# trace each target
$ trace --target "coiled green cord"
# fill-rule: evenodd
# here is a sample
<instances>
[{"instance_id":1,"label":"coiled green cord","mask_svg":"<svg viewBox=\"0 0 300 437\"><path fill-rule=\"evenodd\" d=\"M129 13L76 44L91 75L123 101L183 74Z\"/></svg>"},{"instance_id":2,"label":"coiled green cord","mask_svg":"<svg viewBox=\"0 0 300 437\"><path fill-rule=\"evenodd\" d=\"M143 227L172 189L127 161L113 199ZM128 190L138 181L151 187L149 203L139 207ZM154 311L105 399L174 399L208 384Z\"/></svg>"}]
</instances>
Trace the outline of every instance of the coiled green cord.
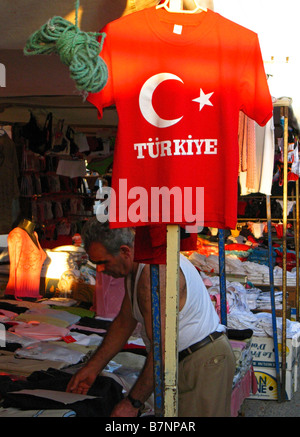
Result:
<instances>
[{"instance_id":1,"label":"coiled green cord","mask_svg":"<svg viewBox=\"0 0 300 437\"><path fill-rule=\"evenodd\" d=\"M108 72L107 67L103 59L99 56L102 50L105 37L105 33L83 32L78 27L78 16L79 0L76 0L76 14L75 25L61 17L57 16L53 17L38 30L30 36L25 46L24 51L25 56L31 55L50 54L54 53L59 55L62 62L69 67L70 72L70 76L76 83L77 89L93 93L98 92L103 89L107 82L108 76ZM97 39L99 35L101 38L99 43Z\"/></svg>"}]
</instances>

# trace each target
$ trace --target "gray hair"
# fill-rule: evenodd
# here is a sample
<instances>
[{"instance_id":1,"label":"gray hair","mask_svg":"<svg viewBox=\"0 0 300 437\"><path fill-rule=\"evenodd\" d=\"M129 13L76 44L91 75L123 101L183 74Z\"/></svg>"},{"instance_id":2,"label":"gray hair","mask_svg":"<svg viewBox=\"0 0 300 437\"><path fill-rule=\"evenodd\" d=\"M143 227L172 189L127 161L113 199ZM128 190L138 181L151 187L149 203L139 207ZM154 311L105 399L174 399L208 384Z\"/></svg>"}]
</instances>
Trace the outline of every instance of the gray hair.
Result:
<instances>
[{"instance_id":1,"label":"gray hair","mask_svg":"<svg viewBox=\"0 0 300 437\"><path fill-rule=\"evenodd\" d=\"M133 248L135 234L132 228L119 228L111 229L108 222L103 223L99 222L97 218L93 217L86 222L83 227L81 234L84 246L87 252L92 242L97 242L101 243L110 254L114 256L118 254L122 245L126 245Z\"/></svg>"}]
</instances>

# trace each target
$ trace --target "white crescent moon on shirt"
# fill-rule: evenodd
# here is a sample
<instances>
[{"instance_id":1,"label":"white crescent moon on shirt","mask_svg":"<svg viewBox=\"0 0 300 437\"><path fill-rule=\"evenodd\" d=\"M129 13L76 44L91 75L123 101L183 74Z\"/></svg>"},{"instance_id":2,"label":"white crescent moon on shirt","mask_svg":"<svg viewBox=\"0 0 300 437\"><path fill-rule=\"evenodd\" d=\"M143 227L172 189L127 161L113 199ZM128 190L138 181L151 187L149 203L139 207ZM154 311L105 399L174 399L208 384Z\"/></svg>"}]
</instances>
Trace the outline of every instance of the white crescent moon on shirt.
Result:
<instances>
[{"instance_id":1,"label":"white crescent moon on shirt","mask_svg":"<svg viewBox=\"0 0 300 437\"><path fill-rule=\"evenodd\" d=\"M167 80L176 80L184 83L179 77L173 74L169 73L159 73L149 78L144 84L140 92L139 99L139 104L142 114L147 121L154 126L161 128L169 127L179 122L184 116L178 118L169 120L161 118L154 109L152 101L153 94L157 87L163 82Z\"/></svg>"}]
</instances>

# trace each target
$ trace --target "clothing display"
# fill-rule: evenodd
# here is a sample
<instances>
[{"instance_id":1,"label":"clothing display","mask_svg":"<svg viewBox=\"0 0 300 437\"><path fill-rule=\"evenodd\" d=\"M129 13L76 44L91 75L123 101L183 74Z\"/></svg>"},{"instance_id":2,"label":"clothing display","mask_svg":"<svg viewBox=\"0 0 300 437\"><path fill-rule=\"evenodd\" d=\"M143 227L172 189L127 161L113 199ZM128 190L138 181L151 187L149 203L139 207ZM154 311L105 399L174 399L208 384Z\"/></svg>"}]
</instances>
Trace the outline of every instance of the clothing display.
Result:
<instances>
[{"instance_id":1,"label":"clothing display","mask_svg":"<svg viewBox=\"0 0 300 437\"><path fill-rule=\"evenodd\" d=\"M12 209L13 211L13 203L14 199L18 198L20 192L18 184L19 170L19 165L18 163L15 144L3 129L0 133L0 212L0 234L8 234L11 229L13 218Z\"/></svg>"},{"instance_id":2,"label":"clothing display","mask_svg":"<svg viewBox=\"0 0 300 437\"><path fill-rule=\"evenodd\" d=\"M106 85L96 94L82 89L83 105L79 121L76 115L76 96L64 95L59 105L50 105L51 113L31 96L34 110L27 105L26 92L21 92L24 101L3 106L3 121L17 112L18 117L0 129L0 417L109 417L112 412L123 417L128 412L144 417L164 415L170 406L178 417L234 417L239 415L243 401L261 390L262 380L255 373L255 365L274 369L275 365L262 345L277 333L280 356L284 333L287 339L287 369L280 368L282 386L290 382L282 372L293 370L293 390L297 389L296 378L300 353L300 322L296 321L299 274L297 197L300 172L299 149L299 124L292 110L292 98L271 97L259 35L214 11L213 1L195 2L193 11L190 1L126 0L117 6L106 0L97 33L86 35L101 42L99 52L108 74ZM119 236L105 245L82 228L94 215L101 222L101 210L109 213L109 228L133 227L134 241L117 248ZM174 274L172 265L168 265L164 276L170 234L168 225L176 225L179 265ZM167 388L176 387L176 405L162 405L162 413L156 411L158 382L163 386L162 403L168 402ZM163 313L170 297L178 299L176 330ZM172 363L164 346L164 338L172 341L177 355ZM148 265L159 267L157 286L162 305L155 314L156 273ZM176 275L178 289L165 296L170 275ZM95 380L86 394L78 393L94 376ZM82 12L78 1L75 10L75 28ZM29 121L23 120L22 107L29 109ZM159 358L154 354L158 341L162 347ZM162 375L155 374L157 365L162 365ZM287 163L287 200L284 190ZM169 376L175 380L164 385ZM18 222L16 217L30 217Z\"/></svg>"},{"instance_id":3,"label":"clothing display","mask_svg":"<svg viewBox=\"0 0 300 437\"><path fill-rule=\"evenodd\" d=\"M60 306L55 309L53 305L48 305L50 300L35 302L16 300L0 299L0 310L6 318L3 322L5 329L5 345L0 348L0 395L1 399L0 416L6 417L22 415L26 416L32 414L36 408L45 409L46 416L61 415L56 410L66 408L65 404L71 403L80 401L80 404L70 405L69 411L73 411L73 415L78 417L82 416L105 417L109 416L111 407L123 397L123 391L127 392L135 381L145 359L145 346L140 338L131 337L125 346L126 352L119 353L106 367L103 375L99 376L87 396L82 398L73 394L67 394L64 390L76 366L81 366L95 351L100 344L111 322L107 320L84 316L80 317L79 325L69 325L79 317L64 310L73 308L75 313L77 303L73 301L73 307ZM55 319L64 320L70 324L65 328L55 325ZM38 315L51 315L47 324L38 320ZM147 411L153 411L153 400L147 407ZM80 327L84 332L78 332ZM18 319L23 316L23 320Z\"/></svg>"},{"instance_id":4,"label":"clothing display","mask_svg":"<svg viewBox=\"0 0 300 437\"><path fill-rule=\"evenodd\" d=\"M8 244L10 263L9 280L6 289L6 295L13 295L16 297L28 297L37 298L41 297L40 292L40 275L43 264L47 257L45 252L39 244L37 233L35 231L36 244L32 239L30 235L23 229L19 227L15 227L8 235Z\"/></svg>"},{"instance_id":5,"label":"clothing display","mask_svg":"<svg viewBox=\"0 0 300 437\"><path fill-rule=\"evenodd\" d=\"M227 311L227 324L228 334L230 339L236 339L241 336L243 331L247 337L249 330L253 335L263 337L273 337L272 314L266 311L270 308L270 293L262 291L258 288L247 289L242 283L226 281L226 301L228 306ZM300 322L286 319L286 337L289 338L300 335ZM220 291L219 276L211 277L212 285L206 287L213 302L216 295L220 295ZM281 338L282 332L282 318L276 317L278 337ZM281 309L278 303L282 302L282 293L276 293L275 297L277 309ZM253 309L258 309L261 311L254 314Z\"/></svg>"},{"instance_id":6,"label":"clothing display","mask_svg":"<svg viewBox=\"0 0 300 437\"><path fill-rule=\"evenodd\" d=\"M112 378L100 376L98 377L89 391L88 396L79 401L76 395L69 394L69 402L65 403L64 398L60 402L59 397L59 392L65 393L66 386L72 375L59 370L53 369L46 372L34 372L29 376L25 382L19 381L13 382L4 376L0 376L0 392L4 399L4 408L11 407L16 407L26 409L71 409L75 411L78 417L107 417L116 403L123 398L122 391L122 387L115 381ZM43 390L53 390L53 380L55 383L58 400L53 400L49 397L43 397ZM25 389L30 390L42 390L41 395L35 394L31 391L31 395L20 391ZM72 403L72 396L74 400Z\"/></svg>"},{"instance_id":7,"label":"clothing display","mask_svg":"<svg viewBox=\"0 0 300 437\"><path fill-rule=\"evenodd\" d=\"M169 218L156 208L154 218L150 207L154 194L152 187L180 188L191 187L189 206L202 196L195 188L204 187L204 222L205 226L235 228L237 212L237 184L239 159L238 132L240 110L263 126L272 116L273 108L256 34L226 19L210 10L199 14L169 13L163 8L158 10L154 6L111 22L102 30L107 34L101 55L109 68L109 81L101 92L89 95L88 100L96 106L101 118L104 108L115 104L119 115L119 125L114 157L112 184L117 196L115 217L110 220L112 227L137 226L155 222L188 223L197 221L197 217L176 203L176 213L171 209ZM137 202L137 190L143 199ZM142 211L134 213L138 203Z\"/></svg>"},{"instance_id":8,"label":"clothing display","mask_svg":"<svg viewBox=\"0 0 300 437\"><path fill-rule=\"evenodd\" d=\"M254 284L265 285L270 285L270 280L269 263L265 262L261 264L257 262L245 261L240 260L237 256L226 256L226 274L235 274L241 276L247 276L248 280ZM208 256L195 252L188 259L202 272L218 274L219 272L219 260L218 256L213 254ZM274 286L282 286L283 268L277 265L274 268ZM291 271L287 271L287 286L296 286L296 269L292 267Z\"/></svg>"}]
</instances>

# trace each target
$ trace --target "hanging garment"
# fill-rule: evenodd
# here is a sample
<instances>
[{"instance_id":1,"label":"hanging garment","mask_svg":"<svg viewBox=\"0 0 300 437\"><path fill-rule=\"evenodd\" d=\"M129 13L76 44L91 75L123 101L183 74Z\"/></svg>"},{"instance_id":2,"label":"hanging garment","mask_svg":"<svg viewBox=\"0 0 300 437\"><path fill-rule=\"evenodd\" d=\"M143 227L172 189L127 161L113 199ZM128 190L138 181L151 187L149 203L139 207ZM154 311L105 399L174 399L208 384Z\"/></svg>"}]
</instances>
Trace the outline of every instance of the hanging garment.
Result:
<instances>
[{"instance_id":1,"label":"hanging garment","mask_svg":"<svg viewBox=\"0 0 300 437\"><path fill-rule=\"evenodd\" d=\"M114 319L119 312L123 299L125 293L124 278L114 278L108 275L106 275L100 272L96 272L96 283L94 297L94 301L92 309L95 311L96 315L103 318Z\"/></svg>"},{"instance_id":2,"label":"hanging garment","mask_svg":"<svg viewBox=\"0 0 300 437\"><path fill-rule=\"evenodd\" d=\"M86 175L86 170L85 161L83 160L68 160L60 159L58 165L57 169L56 171L57 175L66 176L71 177L69 178L83 177Z\"/></svg>"},{"instance_id":3,"label":"hanging garment","mask_svg":"<svg viewBox=\"0 0 300 437\"><path fill-rule=\"evenodd\" d=\"M293 141L289 140L288 147L287 170L287 178L288 182L291 181L297 181L299 177L299 165L298 146L298 142L293 140ZM280 151L277 157L278 159L276 162L277 167L277 171L273 178L273 182L278 182L280 188L284 182L284 149L283 138L279 138L278 143Z\"/></svg>"},{"instance_id":4,"label":"hanging garment","mask_svg":"<svg viewBox=\"0 0 300 437\"><path fill-rule=\"evenodd\" d=\"M13 215L12 217L13 200L19 196L18 178L19 174L19 166L17 158L16 149L14 142L9 137L6 133L4 135L0 135L0 234L8 234L12 227Z\"/></svg>"},{"instance_id":5,"label":"hanging garment","mask_svg":"<svg viewBox=\"0 0 300 437\"><path fill-rule=\"evenodd\" d=\"M265 126L260 126L255 122L255 164L254 185L250 186L248 179L248 172L244 170L240 172L240 179L241 195L246 195L254 192L258 192L267 195L271 195L272 184L273 180L274 157L275 151L274 122L273 116Z\"/></svg>"},{"instance_id":6,"label":"hanging garment","mask_svg":"<svg viewBox=\"0 0 300 437\"><path fill-rule=\"evenodd\" d=\"M104 157L100 157L96 158L90 162L87 166L89 170L98 172L99 176L105 174L112 165L113 163L113 154L108 154L110 155L105 155Z\"/></svg>"},{"instance_id":7,"label":"hanging garment","mask_svg":"<svg viewBox=\"0 0 300 437\"><path fill-rule=\"evenodd\" d=\"M274 125L274 121L273 116L264 127L262 127L256 124L256 148L257 170L257 185L256 191L266 195L271 195L272 184L273 176L274 162L275 148Z\"/></svg>"},{"instance_id":8,"label":"hanging garment","mask_svg":"<svg viewBox=\"0 0 300 437\"><path fill-rule=\"evenodd\" d=\"M89 151L89 147L86 135L83 133L79 132L75 132L74 137L75 142L77 145L79 149L79 152L82 153L88 151Z\"/></svg>"},{"instance_id":9,"label":"hanging garment","mask_svg":"<svg viewBox=\"0 0 300 437\"><path fill-rule=\"evenodd\" d=\"M170 14L163 8L150 7L109 23L103 30L106 37L101 55L109 68L109 81L101 92L88 95L88 100L96 106L101 118L104 108L116 104L120 122L114 153L112 185L118 199L123 200L127 197L127 205L120 205L116 201L116 216L110 226L116 227L139 226L154 222L150 212L153 203L150 199L153 187L179 188L190 187L192 191L188 203L195 208L197 188L204 187L204 225L219 228L235 228L237 213L237 187L239 154L238 145L238 123L240 110L261 125L266 124L273 112L272 100L269 92L257 35L210 10L197 14ZM188 223L184 203L180 206L178 201L176 212L167 219L159 215L157 223ZM130 217L131 207L136 208L136 188L148 195L141 217ZM177 220L181 210L181 220Z\"/></svg>"},{"instance_id":10,"label":"hanging garment","mask_svg":"<svg viewBox=\"0 0 300 437\"><path fill-rule=\"evenodd\" d=\"M247 222L248 228L252 233L256 239L262 238L266 227L266 223L262 223L258 222L259 223L253 222Z\"/></svg>"},{"instance_id":11,"label":"hanging garment","mask_svg":"<svg viewBox=\"0 0 300 437\"><path fill-rule=\"evenodd\" d=\"M243 112L240 112L239 119L239 143L240 159L239 172L246 172L246 182L248 190L254 192L255 190L256 161L256 145L255 126L255 122L244 114Z\"/></svg>"},{"instance_id":12,"label":"hanging garment","mask_svg":"<svg viewBox=\"0 0 300 437\"><path fill-rule=\"evenodd\" d=\"M295 201L287 201L287 215L289 215L292 211L296 203ZM284 204L283 200L277 199L276 198L276 202L282 207L282 211L283 209Z\"/></svg>"},{"instance_id":13,"label":"hanging garment","mask_svg":"<svg viewBox=\"0 0 300 437\"><path fill-rule=\"evenodd\" d=\"M166 255L167 241L166 237L167 229L166 225L162 224L157 225L141 226L136 228L134 247L134 261L147 264L166 264ZM197 233L190 234L186 234L183 228L180 228L180 251L191 251L197 249Z\"/></svg>"},{"instance_id":14,"label":"hanging garment","mask_svg":"<svg viewBox=\"0 0 300 437\"><path fill-rule=\"evenodd\" d=\"M40 284L40 275L43 264L46 259L46 254L40 245L37 234L34 232L38 245L35 244L26 231L16 226L8 235L8 245L10 264L9 280L6 289L6 295L13 295L16 297L23 297L40 298L41 296L39 292Z\"/></svg>"},{"instance_id":15,"label":"hanging garment","mask_svg":"<svg viewBox=\"0 0 300 437\"><path fill-rule=\"evenodd\" d=\"M293 156L293 161L291 169L292 174L293 172L294 178L290 180L297 180L300 174L299 159L299 143L297 140L294 145L294 148L292 152L291 153ZM294 177L297 176L297 178Z\"/></svg>"},{"instance_id":16,"label":"hanging garment","mask_svg":"<svg viewBox=\"0 0 300 437\"><path fill-rule=\"evenodd\" d=\"M40 127L35 116L31 111L30 114L30 118L27 124L23 127L22 132L22 136L27 140L29 149L35 153L39 153L39 149L43 143L44 138L42 129Z\"/></svg>"}]
</instances>

